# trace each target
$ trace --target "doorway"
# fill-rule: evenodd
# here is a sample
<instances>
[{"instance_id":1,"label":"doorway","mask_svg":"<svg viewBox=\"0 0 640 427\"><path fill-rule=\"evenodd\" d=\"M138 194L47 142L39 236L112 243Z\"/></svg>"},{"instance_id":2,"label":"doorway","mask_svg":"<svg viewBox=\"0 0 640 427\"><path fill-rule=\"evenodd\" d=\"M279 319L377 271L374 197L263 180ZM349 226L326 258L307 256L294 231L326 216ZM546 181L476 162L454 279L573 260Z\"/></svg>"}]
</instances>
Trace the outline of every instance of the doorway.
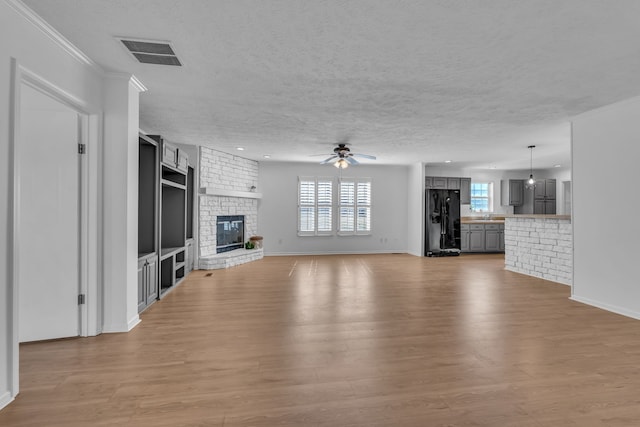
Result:
<instances>
[{"instance_id":1,"label":"doorway","mask_svg":"<svg viewBox=\"0 0 640 427\"><path fill-rule=\"evenodd\" d=\"M80 336L81 317L78 302L81 286L82 265L81 260L81 158L78 152L83 118L78 112L39 89L22 81L20 89L19 124L19 144L20 153L17 170L19 185L17 233L18 237L18 336L20 342Z\"/></svg>"}]
</instances>

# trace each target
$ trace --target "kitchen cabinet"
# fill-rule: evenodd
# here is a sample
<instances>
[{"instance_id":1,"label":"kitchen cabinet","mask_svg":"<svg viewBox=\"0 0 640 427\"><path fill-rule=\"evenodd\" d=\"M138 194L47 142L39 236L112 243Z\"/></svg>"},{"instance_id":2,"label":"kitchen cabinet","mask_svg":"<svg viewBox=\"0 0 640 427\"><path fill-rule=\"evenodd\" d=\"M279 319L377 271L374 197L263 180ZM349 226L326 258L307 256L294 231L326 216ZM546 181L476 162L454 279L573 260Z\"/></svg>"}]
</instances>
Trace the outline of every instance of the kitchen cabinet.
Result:
<instances>
[{"instance_id":1,"label":"kitchen cabinet","mask_svg":"<svg viewBox=\"0 0 640 427\"><path fill-rule=\"evenodd\" d=\"M556 179L540 179L536 181L536 185L534 189L534 214L556 214Z\"/></svg>"},{"instance_id":2,"label":"kitchen cabinet","mask_svg":"<svg viewBox=\"0 0 640 427\"><path fill-rule=\"evenodd\" d=\"M474 252L478 253L487 252L504 252L504 224L499 224L468 223L466 224L461 224L461 252Z\"/></svg>"},{"instance_id":3,"label":"kitchen cabinet","mask_svg":"<svg viewBox=\"0 0 640 427\"><path fill-rule=\"evenodd\" d=\"M500 252L500 241L502 236L500 230L499 224L485 224L485 248L484 248L486 252Z\"/></svg>"},{"instance_id":4,"label":"kitchen cabinet","mask_svg":"<svg viewBox=\"0 0 640 427\"><path fill-rule=\"evenodd\" d=\"M466 204L467 205L471 203L471 178L460 178L460 203L464 205Z\"/></svg>"},{"instance_id":5,"label":"kitchen cabinet","mask_svg":"<svg viewBox=\"0 0 640 427\"><path fill-rule=\"evenodd\" d=\"M514 206L519 206L523 205L524 201L524 180L514 179L509 179L509 205Z\"/></svg>"},{"instance_id":6,"label":"kitchen cabinet","mask_svg":"<svg viewBox=\"0 0 640 427\"><path fill-rule=\"evenodd\" d=\"M460 189L460 178L447 178L447 189Z\"/></svg>"},{"instance_id":7,"label":"kitchen cabinet","mask_svg":"<svg viewBox=\"0 0 640 427\"><path fill-rule=\"evenodd\" d=\"M425 178L425 189L447 189L460 190L460 203L463 205L471 203L471 178L455 177L433 177L429 176Z\"/></svg>"},{"instance_id":8,"label":"kitchen cabinet","mask_svg":"<svg viewBox=\"0 0 640 427\"><path fill-rule=\"evenodd\" d=\"M550 200L534 200L534 214L543 214L552 215L556 214L556 202L555 198Z\"/></svg>"},{"instance_id":9,"label":"kitchen cabinet","mask_svg":"<svg viewBox=\"0 0 640 427\"><path fill-rule=\"evenodd\" d=\"M469 252L485 252L485 232L483 224L470 224L469 245Z\"/></svg>"},{"instance_id":10,"label":"kitchen cabinet","mask_svg":"<svg viewBox=\"0 0 640 427\"><path fill-rule=\"evenodd\" d=\"M469 237L470 233L468 224L461 224L461 251L464 252L469 252Z\"/></svg>"}]
</instances>

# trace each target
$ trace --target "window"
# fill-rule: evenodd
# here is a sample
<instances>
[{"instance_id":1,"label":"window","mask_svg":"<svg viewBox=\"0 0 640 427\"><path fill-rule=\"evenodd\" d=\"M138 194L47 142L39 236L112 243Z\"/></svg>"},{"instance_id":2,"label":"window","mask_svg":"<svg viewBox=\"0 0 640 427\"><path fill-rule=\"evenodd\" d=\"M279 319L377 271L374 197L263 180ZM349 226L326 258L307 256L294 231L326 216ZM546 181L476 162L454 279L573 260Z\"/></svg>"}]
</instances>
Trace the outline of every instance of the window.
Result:
<instances>
[{"instance_id":1,"label":"window","mask_svg":"<svg viewBox=\"0 0 640 427\"><path fill-rule=\"evenodd\" d=\"M471 212L493 212L493 183L471 183Z\"/></svg>"},{"instance_id":2,"label":"window","mask_svg":"<svg viewBox=\"0 0 640 427\"><path fill-rule=\"evenodd\" d=\"M367 178L363 179L352 179L344 178L339 183L339 226L338 231L340 235L359 234L370 234L371 230L371 180Z\"/></svg>"},{"instance_id":3,"label":"window","mask_svg":"<svg viewBox=\"0 0 640 427\"><path fill-rule=\"evenodd\" d=\"M298 225L298 233L301 235L321 235L331 234L333 230L333 178L299 177Z\"/></svg>"}]
</instances>

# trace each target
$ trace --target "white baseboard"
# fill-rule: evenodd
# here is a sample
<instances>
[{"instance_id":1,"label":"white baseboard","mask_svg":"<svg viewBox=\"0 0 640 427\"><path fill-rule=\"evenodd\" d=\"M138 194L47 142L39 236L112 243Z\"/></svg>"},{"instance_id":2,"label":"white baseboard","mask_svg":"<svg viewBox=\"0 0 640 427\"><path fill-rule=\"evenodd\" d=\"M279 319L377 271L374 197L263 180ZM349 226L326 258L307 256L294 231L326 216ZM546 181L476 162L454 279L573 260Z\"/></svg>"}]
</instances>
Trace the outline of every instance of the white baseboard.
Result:
<instances>
[{"instance_id":1,"label":"white baseboard","mask_svg":"<svg viewBox=\"0 0 640 427\"><path fill-rule=\"evenodd\" d=\"M130 331L141 322L141 318L137 315L126 324L120 324L104 325L102 333L121 333Z\"/></svg>"},{"instance_id":2,"label":"white baseboard","mask_svg":"<svg viewBox=\"0 0 640 427\"><path fill-rule=\"evenodd\" d=\"M356 255L379 254L407 254L406 250L393 251L385 250L379 251L365 251L367 252L359 251L333 251L311 252L277 252L265 251L264 254L266 256L299 256L318 255L316 256L325 255Z\"/></svg>"},{"instance_id":3,"label":"white baseboard","mask_svg":"<svg viewBox=\"0 0 640 427\"><path fill-rule=\"evenodd\" d=\"M0 411L14 400L14 396L8 391L7 391L1 395L0 396Z\"/></svg>"},{"instance_id":4,"label":"white baseboard","mask_svg":"<svg viewBox=\"0 0 640 427\"><path fill-rule=\"evenodd\" d=\"M598 308L631 318L638 320L640 320L640 312L638 312L621 307L577 296L573 295L568 299L578 302Z\"/></svg>"}]
</instances>

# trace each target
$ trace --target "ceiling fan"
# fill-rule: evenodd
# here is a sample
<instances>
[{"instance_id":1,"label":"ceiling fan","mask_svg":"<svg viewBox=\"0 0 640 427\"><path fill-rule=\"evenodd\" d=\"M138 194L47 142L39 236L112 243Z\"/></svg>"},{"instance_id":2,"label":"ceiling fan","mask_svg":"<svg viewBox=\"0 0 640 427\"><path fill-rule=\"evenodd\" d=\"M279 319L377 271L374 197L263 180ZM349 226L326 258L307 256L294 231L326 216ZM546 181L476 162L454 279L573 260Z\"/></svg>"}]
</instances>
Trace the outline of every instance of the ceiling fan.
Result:
<instances>
[{"instance_id":1,"label":"ceiling fan","mask_svg":"<svg viewBox=\"0 0 640 427\"><path fill-rule=\"evenodd\" d=\"M347 142L341 142L333 149L333 153L329 157L321 162L319 163L322 164L333 163L336 168L342 169L346 168L350 165L356 165L360 163L353 157L359 157L373 160L377 160L375 156L364 154L352 153L348 146Z\"/></svg>"}]
</instances>

